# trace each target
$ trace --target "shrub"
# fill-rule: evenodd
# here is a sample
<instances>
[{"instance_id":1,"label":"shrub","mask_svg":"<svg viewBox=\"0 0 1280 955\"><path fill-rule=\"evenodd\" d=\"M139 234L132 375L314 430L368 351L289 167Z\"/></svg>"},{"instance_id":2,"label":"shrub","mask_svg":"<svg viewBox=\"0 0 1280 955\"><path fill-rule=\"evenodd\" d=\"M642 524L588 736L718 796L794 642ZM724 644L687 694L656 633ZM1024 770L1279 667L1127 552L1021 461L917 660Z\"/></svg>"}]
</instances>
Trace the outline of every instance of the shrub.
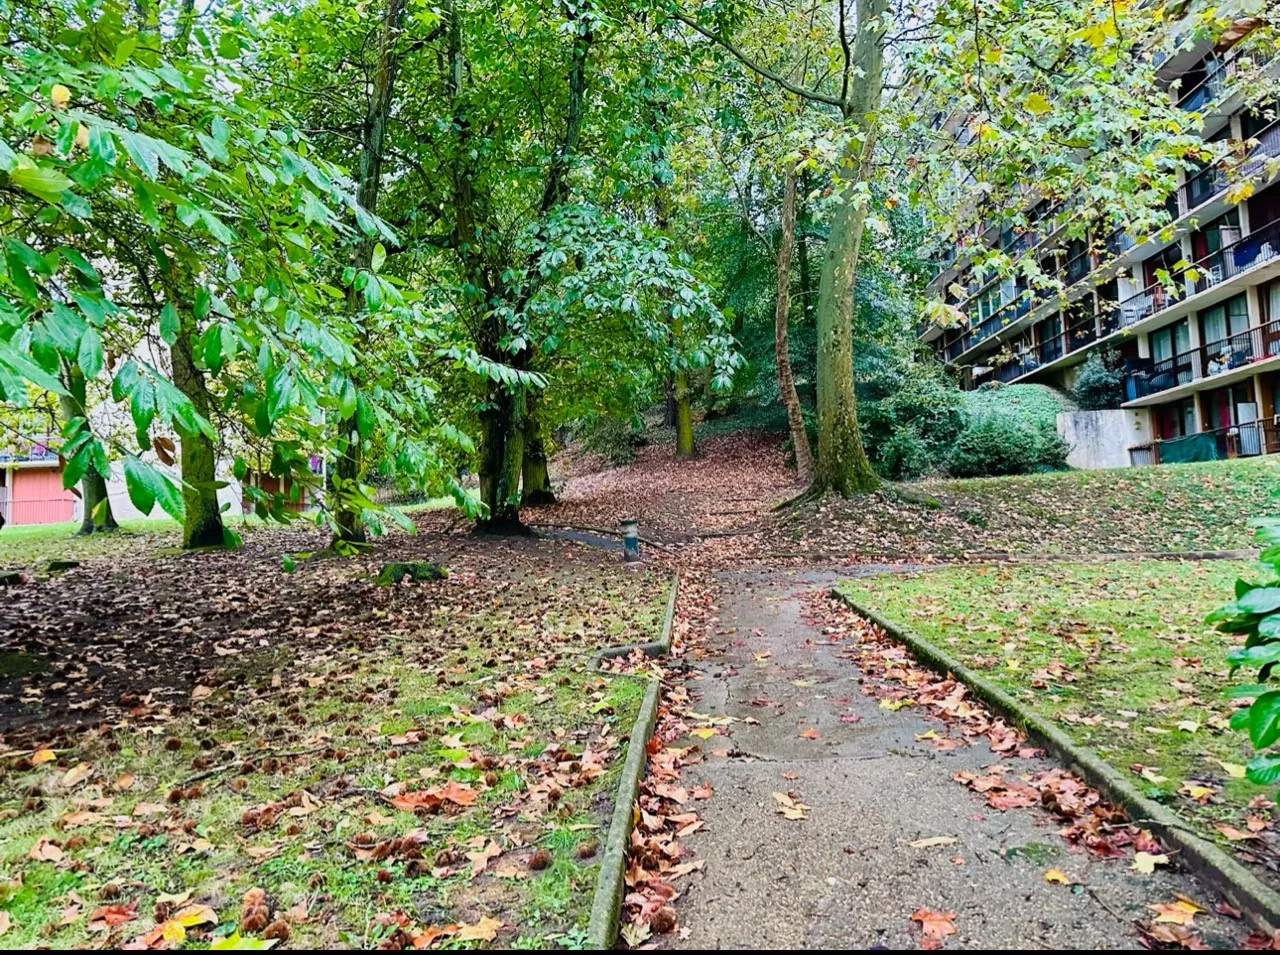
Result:
<instances>
[{"instance_id":1,"label":"shrub","mask_svg":"<svg viewBox=\"0 0 1280 955\"><path fill-rule=\"evenodd\" d=\"M912 364L899 371L882 375L864 387L859 406L859 416L863 439L872 462L881 475L892 480L908 479L944 469L951 443L964 426L963 395L941 373L927 365Z\"/></svg>"},{"instance_id":2,"label":"shrub","mask_svg":"<svg viewBox=\"0 0 1280 955\"><path fill-rule=\"evenodd\" d=\"M1280 754L1276 751L1280 738L1280 691L1273 679L1280 656L1280 522L1274 518L1258 519L1257 537L1261 551L1257 572L1262 575L1258 581L1239 579L1235 588L1235 598L1209 615L1206 622L1244 642L1226 655L1233 676L1243 666L1257 682L1232 687L1227 693L1228 698L1250 702L1234 710L1230 719L1230 727L1247 732L1255 753L1246 766L1246 776L1250 782L1263 786L1274 785L1280 778Z\"/></svg>"},{"instance_id":3,"label":"shrub","mask_svg":"<svg viewBox=\"0 0 1280 955\"><path fill-rule=\"evenodd\" d=\"M1118 408L1123 400L1123 379L1112 355L1104 357L1096 351L1090 354L1078 373L1072 388L1072 394L1081 410L1104 410Z\"/></svg>"},{"instance_id":4,"label":"shrub","mask_svg":"<svg viewBox=\"0 0 1280 955\"><path fill-rule=\"evenodd\" d=\"M1007 415L990 414L972 420L957 437L948 457L948 469L953 476L964 478L1020 474L1064 468L1067 448L1055 427L1035 426Z\"/></svg>"},{"instance_id":5,"label":"shrub","mask_svg":"<svg viewBox=\"0 0 1280 955\"><path fill-rule=\"evenodd\" d=\"M636 450L642 442L642 438L630 419L612 415L602 415L587 424L583 432L581 441L583 449L590 453L601 454L611 465L619 465L631 462L634 458Z\"/></svg>"}]
</instances>

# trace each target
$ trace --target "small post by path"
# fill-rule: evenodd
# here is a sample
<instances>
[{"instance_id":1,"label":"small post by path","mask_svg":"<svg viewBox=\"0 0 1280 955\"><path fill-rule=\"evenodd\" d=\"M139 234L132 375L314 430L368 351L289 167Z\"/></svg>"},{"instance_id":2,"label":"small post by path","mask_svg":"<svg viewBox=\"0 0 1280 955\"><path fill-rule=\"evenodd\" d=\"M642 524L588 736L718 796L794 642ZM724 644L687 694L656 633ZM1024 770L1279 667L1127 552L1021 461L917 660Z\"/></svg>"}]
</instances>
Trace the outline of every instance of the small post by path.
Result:
<instances>
[{"instance_id":1,"label":"small post by path","mask_svg":"<svg viewBox=\"0 0 1280 955\"><path fill-rule=\"evenodd\" d=\"M638 522L634 519L626 519L621 522L623 541L624 562L636 562L640 560L638 527Z\"/></svg>"}]
</instances>

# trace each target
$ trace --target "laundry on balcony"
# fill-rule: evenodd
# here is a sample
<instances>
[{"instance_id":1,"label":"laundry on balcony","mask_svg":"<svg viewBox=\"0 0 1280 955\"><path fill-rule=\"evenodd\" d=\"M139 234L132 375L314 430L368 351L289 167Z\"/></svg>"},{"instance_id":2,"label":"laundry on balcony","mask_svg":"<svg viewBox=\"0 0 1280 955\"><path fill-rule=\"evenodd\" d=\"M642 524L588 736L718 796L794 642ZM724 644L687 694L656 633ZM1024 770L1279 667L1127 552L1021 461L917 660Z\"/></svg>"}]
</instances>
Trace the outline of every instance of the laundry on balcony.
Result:
<instances>
[{"instance_id":1,"label":"laundry on balcony","mask_svg":"<svg viewBox=\"0 0 1280 955\"><path fill-rule=\"evenodd\" d=\"M1275 256L1274 247L1269 237L1254 239L1247 237L1237 242L1232 252L1232 263L1236 270L1247 268L1259 261L1267 261Z\"/></svg>"}]
</instances>

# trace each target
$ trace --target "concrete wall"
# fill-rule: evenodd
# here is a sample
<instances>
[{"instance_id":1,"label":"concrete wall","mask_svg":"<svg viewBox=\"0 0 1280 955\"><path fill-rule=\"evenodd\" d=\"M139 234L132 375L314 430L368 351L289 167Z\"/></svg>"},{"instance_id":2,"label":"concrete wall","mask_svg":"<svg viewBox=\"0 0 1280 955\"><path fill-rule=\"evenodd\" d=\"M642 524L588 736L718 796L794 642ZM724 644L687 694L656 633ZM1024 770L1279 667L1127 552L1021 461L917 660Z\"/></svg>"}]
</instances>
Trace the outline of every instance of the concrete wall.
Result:
<instances>
[{"instance_id":1,"label":"concrete wall","mask_svg":"<svg viewBox=\"0 0 1280 955\"><path fill-rule=\"evenodd\" d=\"M1150 439L1147 413L1143 410L1117 410L1061 412L1057 417L1057 429L1070 448L1067 458L1068 465L1081 469L1104 469L1130 466L1129 447L1147 443Z\"/></svg>"}]
</instances>

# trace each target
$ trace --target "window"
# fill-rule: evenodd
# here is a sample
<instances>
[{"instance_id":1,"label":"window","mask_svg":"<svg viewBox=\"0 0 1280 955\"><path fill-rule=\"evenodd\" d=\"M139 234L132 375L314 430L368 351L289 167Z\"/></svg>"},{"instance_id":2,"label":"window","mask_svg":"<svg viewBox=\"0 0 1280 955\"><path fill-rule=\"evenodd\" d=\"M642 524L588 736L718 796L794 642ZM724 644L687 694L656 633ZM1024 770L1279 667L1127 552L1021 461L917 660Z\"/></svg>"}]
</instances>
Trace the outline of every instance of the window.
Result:
<instances>
[{"instance_id":1,"label":"window","mask_svg":"<svg viewBox=\"0 0 1280 955\"><path fill-rule=\"evenodd\" d=\"M1249 325L1247 302L1245 295L1239 295L1223 303L1201 313L1202 342L1207 346L1221 342L1233 336L1247 332Z\"/></svg>"},{"instance_id":2,"label":"window","mask_svg":"<svg viewBox=\"0 0 1280 955\"><path fill-rule=\"evenodd\" d=\"M1270 322L1280 321L1280 282L1273 282L1262 290L1260 297L1264 312L1265 321Z\"/></svg>"},{"instance_id":3,"label":"window","mask_svg":"<svg viewBox=\"0 0 1280 955\"><path fill-rule=\"evenodd\" d=\"M1155 363L1169 361L1178 355L1186 352L1190 349L1188 320L1184 319L1171 326L1159 330L1150 334L1149 339L1151 350L1151 357Z\"/></svg>"}]
</instances>

